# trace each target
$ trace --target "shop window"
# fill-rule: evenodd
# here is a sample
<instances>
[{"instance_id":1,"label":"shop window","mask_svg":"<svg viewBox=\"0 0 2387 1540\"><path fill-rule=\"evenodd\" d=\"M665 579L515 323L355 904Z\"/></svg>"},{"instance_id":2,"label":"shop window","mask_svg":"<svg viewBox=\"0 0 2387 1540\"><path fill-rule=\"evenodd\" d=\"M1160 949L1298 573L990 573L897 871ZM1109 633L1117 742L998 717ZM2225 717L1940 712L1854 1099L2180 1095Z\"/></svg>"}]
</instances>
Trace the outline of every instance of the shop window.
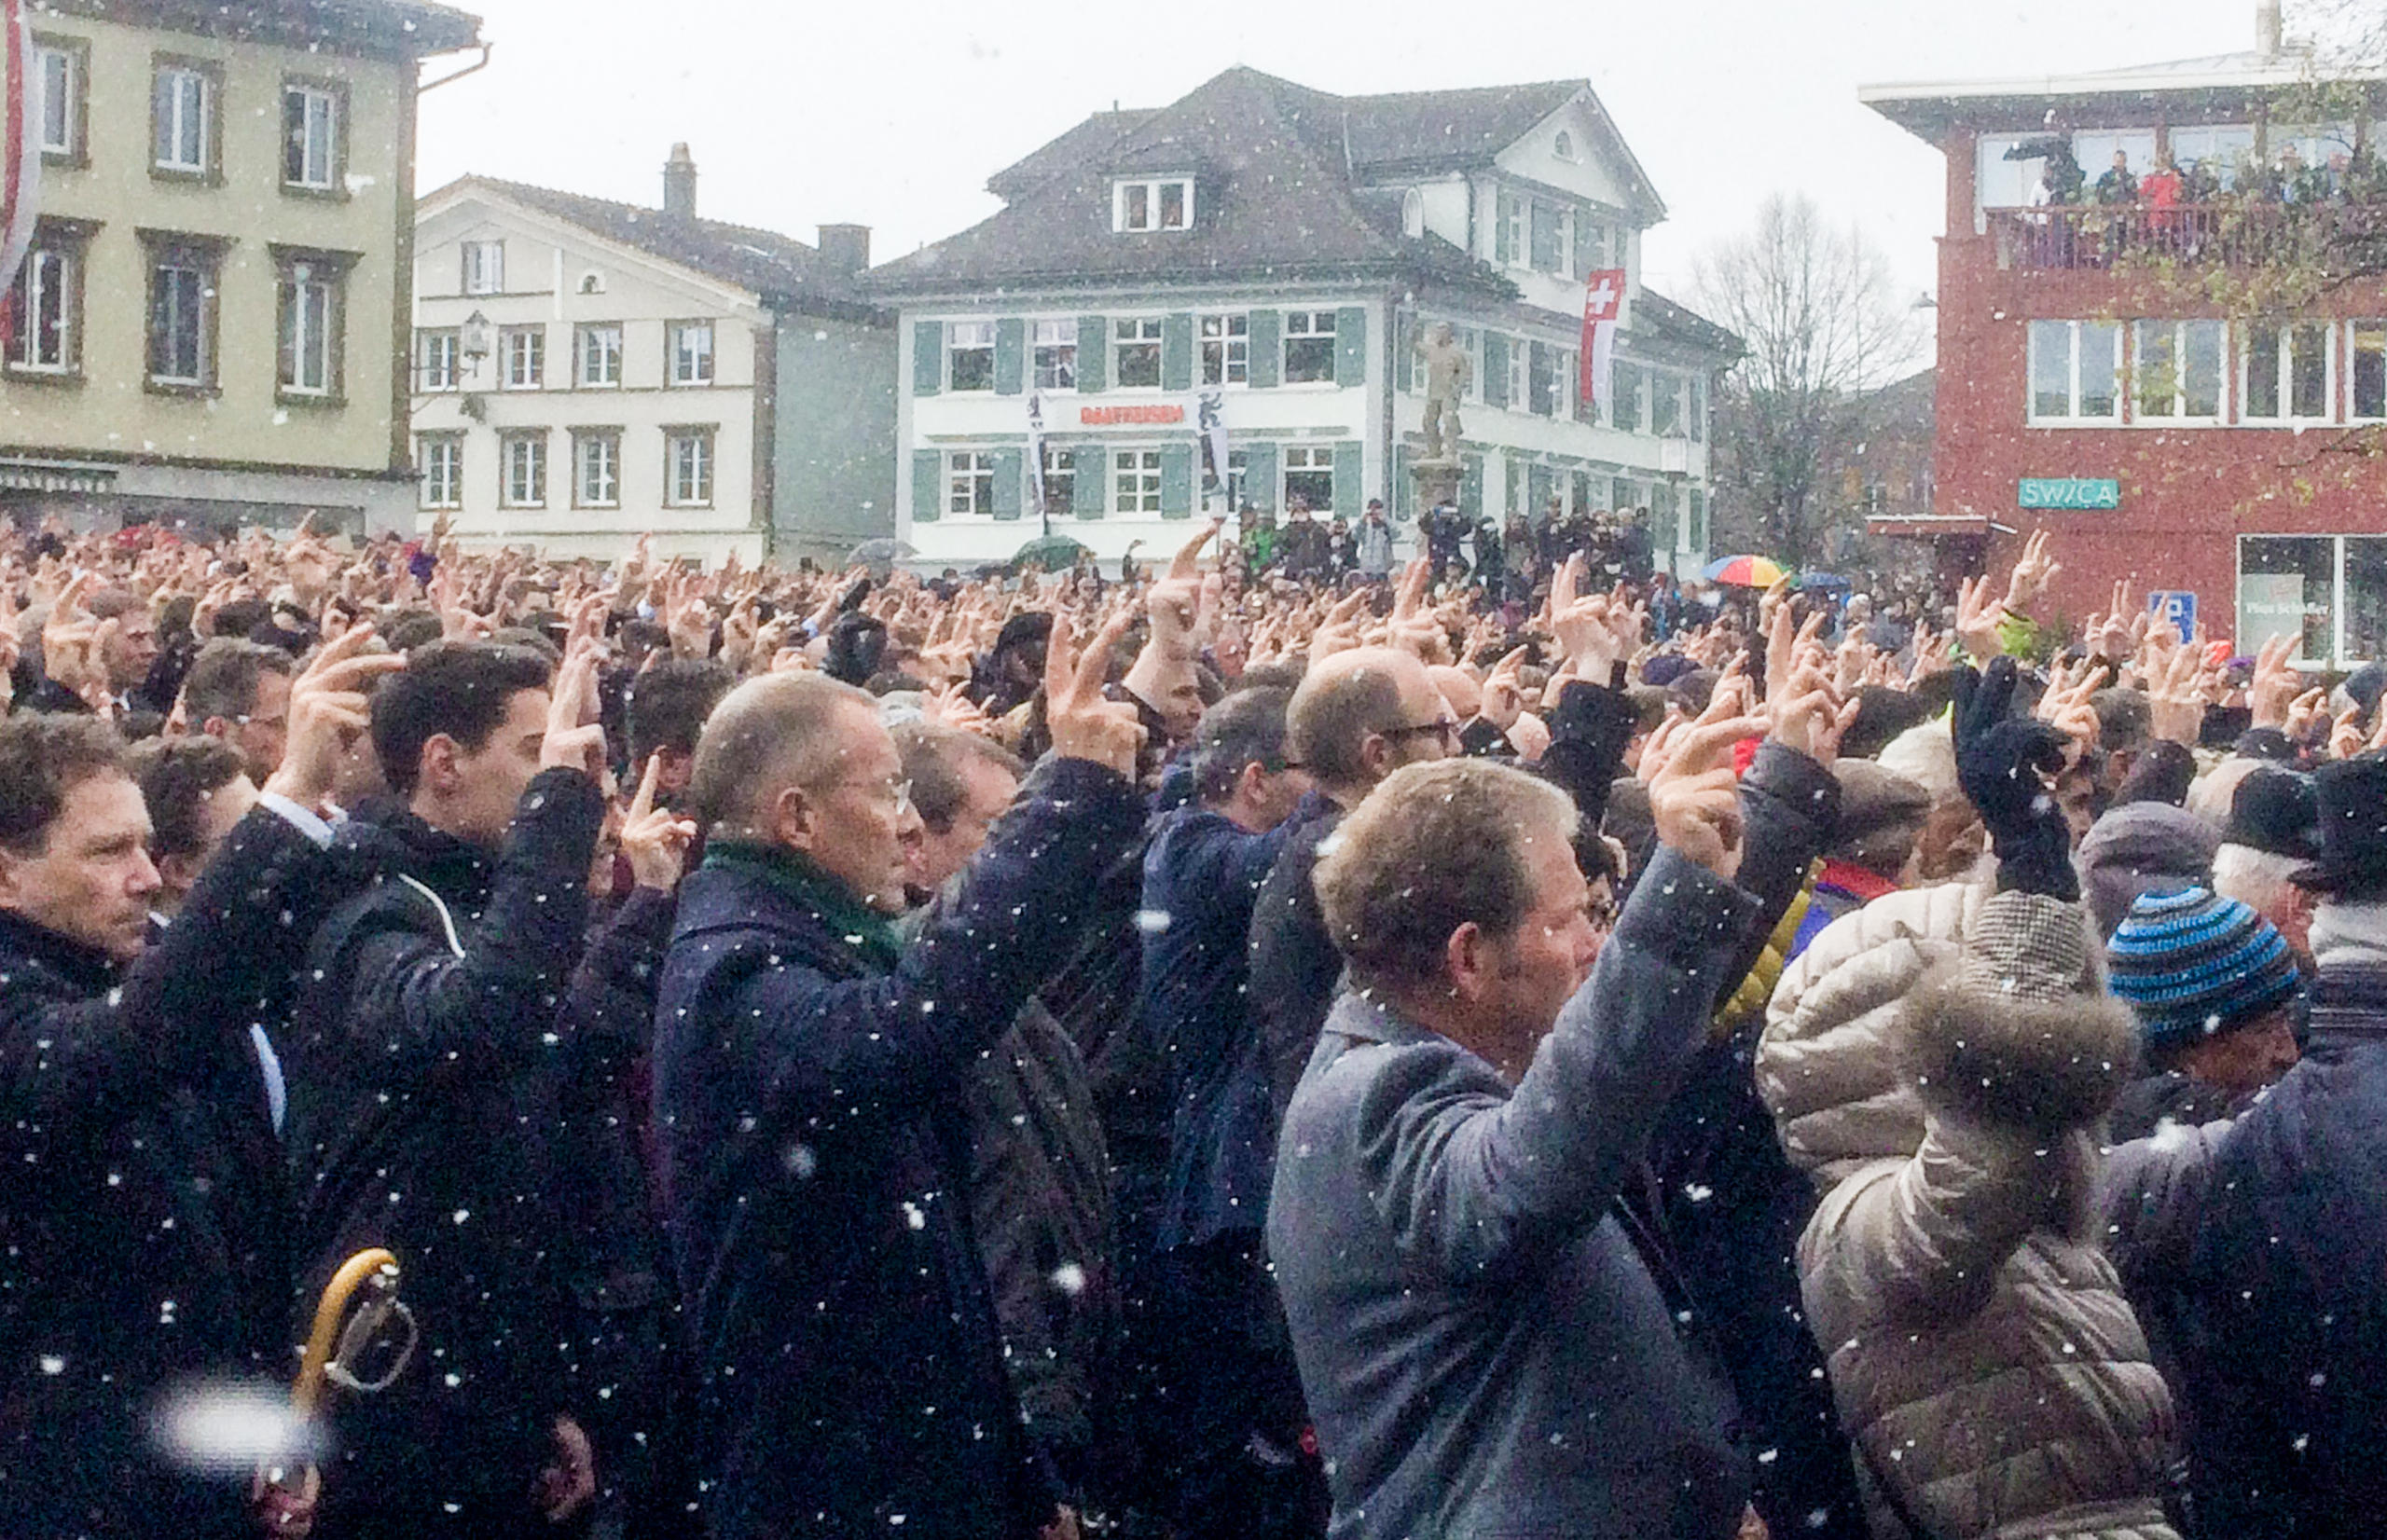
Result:
<instances>
[{"instance_id":1,"label":"shop window","mask_svg":"<svg viewBox=\"0 0 2387 1540\"><path fill-rule=\"evenodd\" d=\"M2347 667L2387 659L2387 536L2349 536L2344 538L2344 631L2340 662Z\"/></svg>"},{"instance_id":2,"label":"shop window","mask_svg":"<svg viewBox=\"0 0 2387 1540\"><path fill-rule=\"evenodd\" d=\"M2240 546L2237 644L2251 653L2281 634L2300 637L2297 661L2325 665L2335 653L2337 552L2334 536L2267 536L2241 538Z\"/></svg>"}]
</instances>

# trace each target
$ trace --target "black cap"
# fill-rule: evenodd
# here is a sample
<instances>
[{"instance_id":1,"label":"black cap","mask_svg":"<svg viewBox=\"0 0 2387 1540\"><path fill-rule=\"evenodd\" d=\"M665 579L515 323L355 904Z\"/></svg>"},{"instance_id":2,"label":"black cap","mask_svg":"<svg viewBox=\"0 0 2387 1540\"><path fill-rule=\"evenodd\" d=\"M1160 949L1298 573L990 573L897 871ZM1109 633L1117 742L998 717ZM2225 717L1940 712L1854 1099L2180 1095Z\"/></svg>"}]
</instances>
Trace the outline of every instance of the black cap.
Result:
<instances>
[{"instance_id":1,"label":"black cap","mask_svg":"<svg viewBox=\"0 0 2387 1540\"><path fill-rule=\"evenodd\" d=\"M2241 781L2234 793L2224 842L2308 861L2320 858L2319 806L2312 777L2303 773L2266 763L2250 771Z\"/></svg>"},{"instance_id":2,"label":"black cap","mask_svg":"<svg viewBox=\"0 0 2387 1540\"><path fill-rule=\"evenodd\" d=\"M2366 756L2325 764L2314 775L2319 810L2320 853L2318 860L2293 874L2297 884L2336 897L2387 894L2387 758Z\"/></svg>"}]
</instances>

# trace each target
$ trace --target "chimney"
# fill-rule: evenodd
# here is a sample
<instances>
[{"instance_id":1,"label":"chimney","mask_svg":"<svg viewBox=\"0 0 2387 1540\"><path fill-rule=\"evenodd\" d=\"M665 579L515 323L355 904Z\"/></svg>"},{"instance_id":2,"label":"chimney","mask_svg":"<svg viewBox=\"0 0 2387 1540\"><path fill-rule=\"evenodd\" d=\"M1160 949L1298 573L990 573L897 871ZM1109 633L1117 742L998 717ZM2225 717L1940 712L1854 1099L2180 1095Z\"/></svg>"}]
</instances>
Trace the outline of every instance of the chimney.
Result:
<instances>
[{"instance_id":1,"label":"chimney","mask_svg":"<svg viewBox=\"0 0 2387 1540\"><path fill-rule=\"evenodd\" d=\"M2256 20L2257 54L2265 61L2277 60L2283 48L2282 14L2280 0L2258 0Z\"/></svg>"},{"instance_id":2,"label":"chimney","mask_svg":"<svg viewBox=\"0 0 2387 1540\"><path fill-rule=\"evenodd\" d=\"M687 144L678 143L673 145L664 170L664 213L667 218L679 221L693 221L696 217L697 184L697 172Z\"/></svg>"},{"instance_id":3,"label":"chimney","mask_svg":"<svg viewBox=\"0 0 2387 1540\"><path fill-rule=\"evenodd\" d=\"M830 224L818 227L818 247L825 266L839 276L857 277L869 267L870 226L851 224Z\"/></svg>"}]
</instances>

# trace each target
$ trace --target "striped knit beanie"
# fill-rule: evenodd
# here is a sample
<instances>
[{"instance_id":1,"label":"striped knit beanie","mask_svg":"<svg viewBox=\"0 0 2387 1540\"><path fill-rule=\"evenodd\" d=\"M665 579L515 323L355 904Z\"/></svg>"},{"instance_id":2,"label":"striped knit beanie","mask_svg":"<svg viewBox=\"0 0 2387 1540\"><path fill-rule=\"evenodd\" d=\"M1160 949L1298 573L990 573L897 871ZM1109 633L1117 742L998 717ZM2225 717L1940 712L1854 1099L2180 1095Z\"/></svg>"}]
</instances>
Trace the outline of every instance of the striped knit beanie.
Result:
<instances>
[{"instance_id":1,"label":"striped knit beanie","mask_svg":"<svg viewBox=\"0 0 2387 1540\"><path fill-rule=\"evenodd\" d=\"M2107 944L2111 990L2136 1008L2147 1047L2158 1050L2182 1046L2226 1030L2289 997L2298 983L2298 970L2279 929L2242 901L2218 896L2200 886L2182 890L2140 896Z\"/></svg>"}]
</instances>

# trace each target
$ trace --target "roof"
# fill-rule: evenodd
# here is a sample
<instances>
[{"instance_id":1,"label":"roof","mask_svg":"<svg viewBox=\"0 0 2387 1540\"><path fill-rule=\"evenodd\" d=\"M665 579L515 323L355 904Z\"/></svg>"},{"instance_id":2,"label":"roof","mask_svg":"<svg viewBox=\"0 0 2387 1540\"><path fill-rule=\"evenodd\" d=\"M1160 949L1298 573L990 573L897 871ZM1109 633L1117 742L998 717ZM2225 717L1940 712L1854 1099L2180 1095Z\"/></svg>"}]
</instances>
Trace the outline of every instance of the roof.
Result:
<instances>
[{"instance_id":1,"label":"roof","mask_svg":"<svg viewBox=\"0 0 2387 1540\"><path fill-rule=\"evenodd\" d=\"M974 227L872 271L872 288L921 292L1008 283L1080 284L1375 276L1402 271L1512 296L1508 280L1444 240L1403 236L1398 198L1364 186L1370 175L1483 167L1551 114L1581 97L1599 112L1586 81L1345 98L1237 65L1166 107L1097 114L991 178L987 186L1010 206ZM1197 177L1195 228L1146 238L1113 232L1108 184L1113 175L1172 171ZM1635 195L1654 215L1663 212L1640 168L1600 112Z\"/></svg>"},{"instance_id":2,"label":"roof","mask_svg":"<svg viewBox=\"0 0 2387 1540\"><path fill-rule=\"evenodd\" d=\"M834 298L852 297L853 285L828 268L817 248L782 234L709 219L674 220L656 208L619 202L474 174L429 195L435 199L469 186L495 193L608 240L766 298L812 296Z\"/></svg>"},{"instance_id":3,"label":"roof","mask_svg":"<svg viewBox=\"0 0 2387 1540\"><path fill-rule=\"evenodd\" d=\"M1728 361L1738 361L1747 351L1742 338L1736 334L1645 286L1633 305L1631 331L1636 340L1667 344L1721 355Z\"/></svg>"},{"instance_id":4,"label":"roof","mask_svg":"<svg viewBox=\"0 0 2387 1540\"><path fill-rule=\"evenodd\" d=\"M2257 100L2322 81L2387 80L2387 69L2323 67L2309 48L2290 47L2270 54L2253 50L2098 71L2000 79L1861 86L1858 101L1928 142L1939 144L1955 126L2030 130L2048 125L2050 113L2069 126L2118 126L2147 120L2158 107L2194 114L2246 112Z\"/></svg>"},{"instance_id":5,"label":"roof","mask_svg":"<svg viewBox=\"0 0 2387 1540\"><path fill-rule=\"evenodd\" d=\"M328 46L334 49L370 56L424 56L480 47L480 19L460 9L421 0L47 0L46 10L147 23L176 31L300 47Z\"/></svg>"}]
</instances>

